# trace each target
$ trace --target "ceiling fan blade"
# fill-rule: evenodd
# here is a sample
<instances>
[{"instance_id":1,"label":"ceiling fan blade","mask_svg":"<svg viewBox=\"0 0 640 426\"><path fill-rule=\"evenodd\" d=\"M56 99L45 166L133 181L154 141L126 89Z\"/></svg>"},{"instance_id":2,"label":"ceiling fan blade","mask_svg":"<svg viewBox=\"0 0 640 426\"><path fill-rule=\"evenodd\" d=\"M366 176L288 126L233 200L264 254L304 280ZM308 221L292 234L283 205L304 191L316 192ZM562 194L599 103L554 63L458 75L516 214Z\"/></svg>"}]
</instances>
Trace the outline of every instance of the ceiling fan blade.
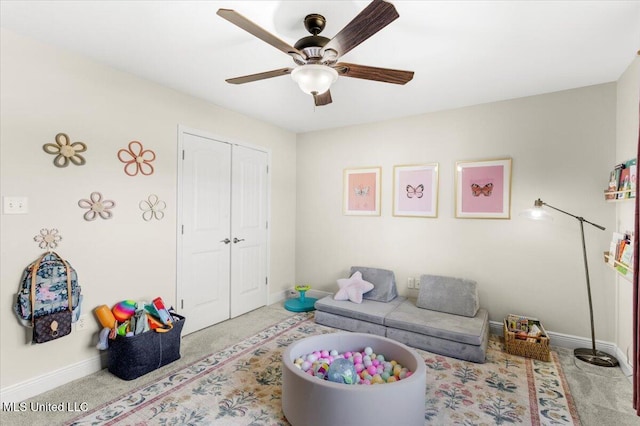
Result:
<instances>
[{"instance_id":1,"label":"ceiling fan blade","mask_svg":"<svg viewBox=\"0 0 640 426\"><path fill-rule=\"evenodd\" d=\"M234 10L221 8L217 12L218 15L258 38L287 54L297 54L304 58L307 56L304 53L275 36L248 19Z\"/></svg>"},{"instance_id":2,"label":"ceiling fan blade","mask_svg":"<svg viewBox=\"0 0 640 426\"><path fill-rule=\"evenodd\" d=\"M379 31L399 17L399 15L393 5L382 0L373 0L373 2L362 11L325 45L324 50L332 49L338 52L338 56L342 56L360 44Z\"/></svg>"},{"instance_id":3,"label":"ceiling fan blade","mask_svg":"<svg viewBox=\"0 0 640 426\"><path fill-rule=\"evenodd\" d=\"M413 71L408 71L374 67L362 65L346 63L341 62L334 65L333 67L341 76L364 79L403 85L412 80L414 73Z\"/></svg>"},{"instance_id":4,"label":"ceiling fan blade","mask_svg":"<svg viewBox=\"0 0 640 426\"><path fill-rule=\"evenodd\" d=\"M225 81L232 84L241 84L261 80L280 76L290 74L292 70L291 68L283 68L280 69L264 72L243 76L234 78L226 79Z\"/></svg>"},{"instance_id":5,"label":"ceiling fan blade","mask_svg":"<svg viewBox=\"0 0 640 426\"><path fill-rule=\"evenodd\" d=\"M327 90L327 91L321 94L319 94L313 95L315 104L317 106L321 106L326 105L332 103L332 99L331 97L330 90Z\"/></svg>"}]
</instances>

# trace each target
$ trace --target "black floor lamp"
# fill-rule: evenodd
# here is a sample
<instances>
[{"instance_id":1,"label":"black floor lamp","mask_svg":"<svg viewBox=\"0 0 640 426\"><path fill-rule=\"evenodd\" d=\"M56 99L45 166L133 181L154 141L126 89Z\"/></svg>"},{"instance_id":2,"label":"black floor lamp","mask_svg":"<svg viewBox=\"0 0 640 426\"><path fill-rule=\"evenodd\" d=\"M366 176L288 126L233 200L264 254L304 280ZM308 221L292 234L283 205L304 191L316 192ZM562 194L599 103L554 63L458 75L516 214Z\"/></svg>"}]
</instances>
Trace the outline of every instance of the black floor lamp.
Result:
<instances>
[{"instance_id":1,"label":"black floor lamp","mask_svg":"<svg viewBox=\"0 0 640 426\"><path fill-rule=\"evenodd\" d=\"M602 230L606 229L602 226L589 221L582 217L577 216L545 203L540 198L534 201L534 208L526 210L521 215L530 219L539 220L552 220L552 217L541 207L546 206L554 210L561 212L578 220L580 224L586 281L588 297L590 317L592 348L578 348L574 350L574 356L582 361L599 366L608 367L613 367L618 366L618 362L616 358L602 351L596 350L592 300L586 248L584 230L584 222Z\"/></svg>"}]
</instances>

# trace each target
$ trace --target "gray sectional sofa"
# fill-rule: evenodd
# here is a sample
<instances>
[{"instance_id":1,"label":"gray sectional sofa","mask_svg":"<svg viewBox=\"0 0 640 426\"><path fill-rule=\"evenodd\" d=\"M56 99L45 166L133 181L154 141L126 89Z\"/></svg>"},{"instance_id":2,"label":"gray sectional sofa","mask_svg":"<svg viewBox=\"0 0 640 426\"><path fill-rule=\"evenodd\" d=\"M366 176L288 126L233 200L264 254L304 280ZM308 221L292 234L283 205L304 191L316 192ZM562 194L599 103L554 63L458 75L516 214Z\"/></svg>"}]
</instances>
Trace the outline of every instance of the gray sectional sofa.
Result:
<instances>
[{"instance_id":1,"label":"gray sectional sofa","mask_svg":"<svg viewBox=\"0 0 640 426\"><path fill-rule=\"evenodd\" d=\"M384 269L365 267L351 267L351 275L358 271L362 273L362 279L375 285L372 291L362 294L362 303L355 303L349 300L335 300L333 295L327 296L315 302L315 321L320 324L354 332L368 333L387 337L405 344L434 353L478 363L485 362L489 331L489 318L487 310L479 307L476 281L432 275L421 275L418 299L413 299L398 296L394 273Z\"/></svg>"}]
</instances>

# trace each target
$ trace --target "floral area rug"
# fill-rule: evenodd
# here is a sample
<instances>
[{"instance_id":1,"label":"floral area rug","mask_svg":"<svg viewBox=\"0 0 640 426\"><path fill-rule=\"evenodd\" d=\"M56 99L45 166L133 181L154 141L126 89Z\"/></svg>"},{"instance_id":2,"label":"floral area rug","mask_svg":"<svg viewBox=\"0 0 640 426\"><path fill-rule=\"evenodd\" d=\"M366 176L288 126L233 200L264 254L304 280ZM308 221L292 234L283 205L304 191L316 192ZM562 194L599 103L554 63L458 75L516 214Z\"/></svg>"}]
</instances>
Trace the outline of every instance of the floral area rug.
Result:
<instances>
[{"instance_id":1,"label":"floral area rug","mask_svg":"<svg viewBox=\"0 0 640 426\"><path fill-rule=\"evenodd\" d=\"M313 313L301 313L288 318L241 342L205 357L165 376L152 384L135 389L71 421L67 425L253 425L289 425L281 410L281 357L284 350L290 343L309 336L340 331L314 323ZM497 337L491 336L486 364L474 364L418 350L427 367L427 382L425 404L425 424L444 425L579 425L579 419L557 357L553 352L551 362L542 362L503 353L503 345ZM381 384L374 386L393 386Z\"/></svg>"}]
</instances>

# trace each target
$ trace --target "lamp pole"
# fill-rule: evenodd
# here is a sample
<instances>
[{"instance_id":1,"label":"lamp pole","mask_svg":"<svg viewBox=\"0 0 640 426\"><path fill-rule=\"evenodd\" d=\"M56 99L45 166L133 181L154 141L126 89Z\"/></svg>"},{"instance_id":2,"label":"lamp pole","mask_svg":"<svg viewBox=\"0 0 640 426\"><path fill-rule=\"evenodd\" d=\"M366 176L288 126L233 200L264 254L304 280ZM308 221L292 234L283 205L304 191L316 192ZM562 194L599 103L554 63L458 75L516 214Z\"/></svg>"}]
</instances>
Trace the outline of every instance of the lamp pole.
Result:
<instances>
[{"instance_id":1,"label":"lamp pole","mask_svg":"<svg viewBox=\"0 0 640 426\"><path fill-rule=\"evenodd\" d=\"M579 220L580 225L584 264L589 306L591 332L592 348L578 348L574 350L574 356L579 359L588 363L605 367L613 367L618 366L618 362L616 358L602 351L596 349L594 326L593 309L587 255L584 230L584 223L587 223L595 227L604 231L605 227L586 220L582 217L572 214L548 204L539 199L534 202L536 207L546 206L560 212Z\"/></svg>"}]
</instances>

